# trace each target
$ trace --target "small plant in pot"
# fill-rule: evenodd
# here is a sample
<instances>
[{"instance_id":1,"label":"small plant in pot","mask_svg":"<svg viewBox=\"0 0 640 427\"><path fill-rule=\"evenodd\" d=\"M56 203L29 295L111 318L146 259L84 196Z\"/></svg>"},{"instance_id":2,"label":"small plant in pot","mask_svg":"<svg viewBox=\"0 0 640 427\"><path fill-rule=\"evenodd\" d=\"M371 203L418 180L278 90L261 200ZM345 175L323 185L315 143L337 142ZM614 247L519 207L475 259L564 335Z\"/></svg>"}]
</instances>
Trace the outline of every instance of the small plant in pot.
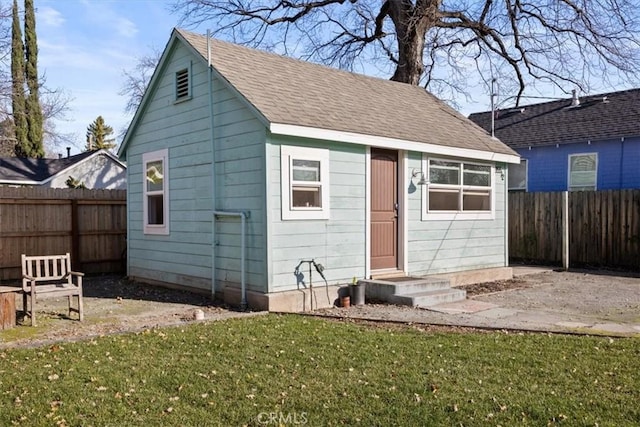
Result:
<instances>
[{"instance_id":1,"label":"small plant in pot","mask_svg":"<svg viewBox=\"0 0 640 427\"><path fill-rule=\"evenodd\" d=\"M365 283L360 281L355 277L353 277L352 282L349 288L350 292L350 299L351 305L365 305Z\"/></svg>"}]
</instances>

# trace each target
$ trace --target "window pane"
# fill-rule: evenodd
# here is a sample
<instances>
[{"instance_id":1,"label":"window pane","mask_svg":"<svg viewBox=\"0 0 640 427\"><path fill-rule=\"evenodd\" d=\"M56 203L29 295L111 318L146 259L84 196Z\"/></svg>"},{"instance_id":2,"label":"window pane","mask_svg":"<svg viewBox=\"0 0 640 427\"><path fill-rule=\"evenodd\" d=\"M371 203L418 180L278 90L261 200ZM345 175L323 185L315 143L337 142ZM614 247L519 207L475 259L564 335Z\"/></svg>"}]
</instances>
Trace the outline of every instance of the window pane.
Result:
<instances>
[{"instance_id":1,"label":"window pane","mask_svg":"<svg viewBox=\"0 0 640 427\"><path fill-rule=\"evenodd\" d=\"M147 187L147 191L163 191L163 166L162 161L153 161L146 164Z\"/></svg>"},{"instance_id":2,"label":"window pane","mask_svg":"<svg viewBox=\"0 0 640 427\"><path fill-rule=\"evenodd\" d=\"M575 190L591 190L595 189L596 179L596 154L590 154L588 155L578 155L570 157L570 189Z\"/></svg>"},{"instance_id":3,"label":"window pane","mask_svg":"<svg viewBox=\"0 0 640 427\"><path fill-rule=\"evenodd\" d=\"M491 209L490 204L490 198L489 191L472 191L464 192L463 190L463 211L488 211Z\"/></svg>"},{"instance_id":4,"label":"window pane","mask_svg":"<svg viewBox=\"0 0 640 427\"><path fill-rule=\"evenodd\" d=\"M510 164L508 171L508 189L526 189L526 180L527 162L525 159L521 159L521 164Z\"/></svg>"},{"instance_id":5,"label":"window pane","mask_svg":"<svg viewBox=\"0 0 640 427\"><path fill-rule=\"evenodd\" d=\"M310 187L292 186L292 207L307 207L320 208L322 207L321 200L321 187Z\"/></svg>"},{"instance_id":6,"label":"window pane","mask_svg":"<svg viewBox=\"0 0 640 427\"><path fill-rule=\"evenodd\" d=\"M297 159L293 159L293 181L304 181L319 182L321 177L320 176L320 161L302 160Z\"/></svg>"},{"instance_id":7,"label":"window pane","mask_svg":"<svg viewBox=\"0 0 640 427\"><path fill-rule=\"evenodd\" d=\"M153 195L148 197L148 204L147 208L148 214L148 224L153 225L160 225L164 224L163 217L163 211L164 213L163 204L163 195Z\"/></svg>"},{"instance_id":8,"label":"window pane","mask_svg":"<svg viewBox=\"0 0 640 427\"><path fill-rule=\"evenodd\" d=\"M459 210L459 191L455 190L449 191L443 190L429 189L428 211L455 211Z\"/></svg>"},{"instance_id":9,"label":"window pane","mask_svg":"<svg viewBox=\"0 0 640 427\"><path fill-rule=\"evenodd\" d=\"M460 173L460 163L441 161L435 160L431 160L429 170L429 179L431 183L438 184L443 184L456 185L460 184L459 179Z\"/></svg>"},{"instance_id":10,"label":"window pane","mask_svg":"<svg viewBox=\"0 0 640 427\"><path fill-rule=\"evenodd\" d=\"M472 165L466 165L465 163L464 168L463 184L473 186L490 186L491 184L490 176L491 170L490 166Z\"/></svg>"}]
</instances>

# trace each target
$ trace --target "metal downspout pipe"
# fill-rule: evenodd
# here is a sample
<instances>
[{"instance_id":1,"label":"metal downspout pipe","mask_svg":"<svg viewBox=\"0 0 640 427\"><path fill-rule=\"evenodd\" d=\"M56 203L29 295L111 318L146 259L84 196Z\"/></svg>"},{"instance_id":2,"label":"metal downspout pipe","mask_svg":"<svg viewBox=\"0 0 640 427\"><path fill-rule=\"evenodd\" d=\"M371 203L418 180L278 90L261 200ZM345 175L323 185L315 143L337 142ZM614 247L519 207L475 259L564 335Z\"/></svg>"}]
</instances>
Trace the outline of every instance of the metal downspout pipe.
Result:
<instances>
[{"instance_id":1,"label":"metal downspout pipe","mask_svg":"<svg viewBox=\"0 0 640 427\"><path fill-rule=\"evenodd\" d=\"M214 114L213 103L213 73L211 59L211 54L210 31L207 29L207 57L208 79L208 96L210 128L211 163L211 203L212 211L215 211L216 207L216 180L215 175L216 171L215 164L216 157L215 152ZM214 300L216 291L215 280L215 274L216 270L215 265L215 260L216 256L215 245L216 238L215 233L215 218L212 219L211 242L211 252L212 256L211 261L211 299Z\"/></svg>"}]
</instances>

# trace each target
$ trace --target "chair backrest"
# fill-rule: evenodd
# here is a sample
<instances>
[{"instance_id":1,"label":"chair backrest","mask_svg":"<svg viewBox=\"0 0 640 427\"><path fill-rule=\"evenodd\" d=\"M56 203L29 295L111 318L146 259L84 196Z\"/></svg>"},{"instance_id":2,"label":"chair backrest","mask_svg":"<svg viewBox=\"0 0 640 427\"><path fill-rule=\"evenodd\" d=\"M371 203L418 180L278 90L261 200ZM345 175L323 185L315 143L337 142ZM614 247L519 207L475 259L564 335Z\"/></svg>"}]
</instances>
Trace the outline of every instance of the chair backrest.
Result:
<instances>
[{"instance_id":1,"label":"chair backrest","mask_svg":"<svg viewBox=\"0 0 640 427\"><path fill-rule=\"evenodd\" d=\"M38 281L53 280L61 280L71 271L70 264L70 253L63 255L35 256L27 256L22 253L22 274L32 277Z\"/></svg>"}]
</instances>

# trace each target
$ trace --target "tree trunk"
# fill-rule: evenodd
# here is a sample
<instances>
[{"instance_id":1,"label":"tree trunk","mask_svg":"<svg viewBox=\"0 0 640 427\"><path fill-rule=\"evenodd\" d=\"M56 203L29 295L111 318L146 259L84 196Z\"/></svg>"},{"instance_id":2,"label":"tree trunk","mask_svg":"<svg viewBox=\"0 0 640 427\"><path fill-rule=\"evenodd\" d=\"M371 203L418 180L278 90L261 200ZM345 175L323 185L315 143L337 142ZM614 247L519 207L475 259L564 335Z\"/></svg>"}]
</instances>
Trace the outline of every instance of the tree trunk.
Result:
<instances>
[{"instance_id":1,"label":"tree trunk","mask_svg":"<svg viewBox=\"0 0 640 427\"><path fill-rule=\"evenodd\" d=\"M407 83L413 85L418 85L424 70L424 64L423 57L426 33L436 22L441 0L417 0L415 7L412 1L402 0L387 0L389 7L389 16L395 25L398 47L398 61L395 72L390 80Z\"/></svg>"},{"instance_id":2,"label":"tree trunk","mask_svg":"<svg viewBox=\"0 0 640 427\"><path fill-rule=\"evenodd\" d=\"M0 330L10 329L16 326L16 304L15 306L16 293L12 292L6 292L4 293L0 293Z\"/></svg>"}]
</instances>

